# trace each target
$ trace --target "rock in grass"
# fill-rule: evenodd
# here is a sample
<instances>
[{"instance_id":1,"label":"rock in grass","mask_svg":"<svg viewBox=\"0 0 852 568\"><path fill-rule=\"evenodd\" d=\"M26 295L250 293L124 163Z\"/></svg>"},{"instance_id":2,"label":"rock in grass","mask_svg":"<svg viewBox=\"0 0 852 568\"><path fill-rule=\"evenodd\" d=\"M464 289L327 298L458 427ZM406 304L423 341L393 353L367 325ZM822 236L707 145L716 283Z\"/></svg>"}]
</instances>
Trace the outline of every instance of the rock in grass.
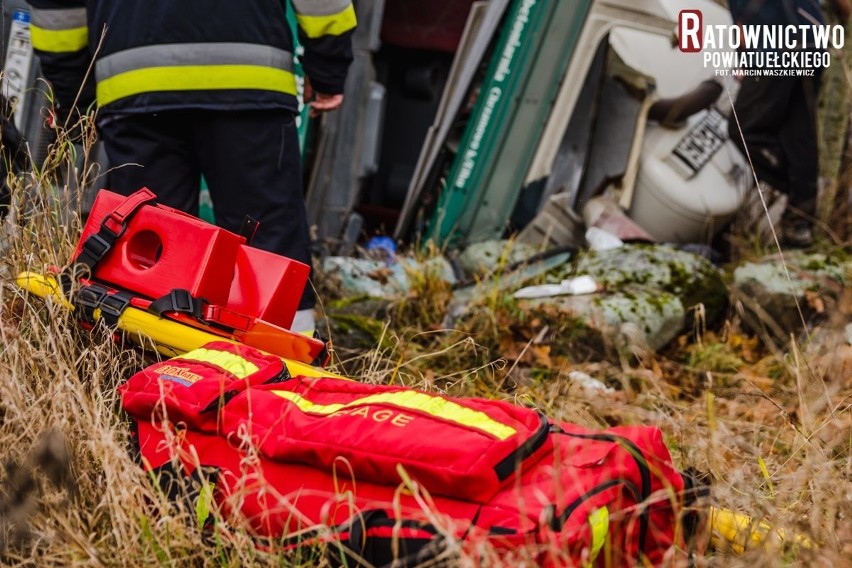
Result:
<instances>
[{"instance_id":1,"label":"rock in grass","mask_svg":"<svg viewBox=\"0 0 852 568\"><path fill-rule=\"evenodd\" d=\"M403 257L399 257L397 262L389 264L384 261L346 257L326 257L323 262L322 267L325 277L338 288L343 298L366 296L374 298L397 299L405 296L412 287L412 276L419 278L433 278L443 280L451 284L455 283L455 277L448 261L442 257L434 257L424 261Z\"/></svg>"},{"instance_id":2,"label":"rock in grass","mask_svg":"<svg viewBox=\"0 0 852 568\"><path fill-rule=\"evenodd\" d=\"M372 349L385 346L381 344L385 336L385 323L387 319L390 301L363 296L330 302L325 305L327 319L318 322L318 328L323 332L329 331L336 348L359 350Z\"/></svg>"},{"instance_id":3,"label":"rock in grass","mask_svg":"<svg viewBox=\"0 0 852 568\"><path fill-rule=\"evenodd\" d=\"M845 288L852 286L852 259L844 255L808 254L801 251L786 252L783 261L780 255L773 255L758 262L745 263L735 270L732 293L734 299L742 305L745 323L754 331L770 338L783 345L790 340L791 334L796 337L805 329L830 320Z\"/></svg>"},{"instance_id":4,"label":"rock in grass","mask_svg":"<svg viewBox=\"0 0 852 568\"><path fill-rule=\"evenodd\" d=\"M541 250L536 247L525 243L502 240L491 240L472 244L465 248L458 257L458 265L470 276L480 276L492 273L505 266L521 262L532 257Z\"/></svg>"},{"instance_id":5,"label":"rock in grass","mask_svg":"<svg viewBox=\"0 0 852 568\"><path fill-rule=\"evenodd\" d=\"M324 304L329 321L320 323L318 329L329 328L337 346L350 349L368 349L376 347L387 347L381 343L389 340L384 331L390 307L396 302L411 297L417 298L435 290L434 283L443 283L448 288L456 281L450 263L442 257L434 257L423 261L397 255L391 265L384 261L346 257L328 257L323 261L322 268L325 284L335 290L340 299Z\"/></svg>"},{"instance_id":6,"label":"rock in grass","mask_svg":"<svg viewBox=\"0 0 852 568\"><path fill-rule=\"evenodd\" d=\"M633 288L653 292L658 291L678 297L686 310L702 303L707 319L717 319L727 304L727 292L720 271L704 257L663 245L634 245L601 252L591 251L579 257L575 267L576 274L588 274L608 290L613 292Z\"/></svg>"},{"instance_id":7,"label":"rock in grass","mask_svg":"<svg viewBox=\"0 0 852 568\"><path fill-rule=\"evenodd\" d=\"M404 273L395 272L383 261L345 257L328 257L323 260L322 269L325 277L339 289L341 296L346 297L365 296L379 298L404 294L408 287L408 281Z\"/></svg>"},{"instance_id":8,"label":"rock in grass","mask_svg":"<svg viewBox=\"0 0 852 568\"><path fill-rule=\"evenodd\" d=\"M695 306L702 304L706 320L714 320L722 314L727 302L727 290L718 269L702 257L663 245L630 245L606 251L588 251L580 255L575 262L550 272L547 277L548 282L558 282L565 278L589 274L604 289L601 293L585 296L564 296L519 302L521 310L533 312L553 327L552 347L569 355L579 346L592 347L601 347L605 356L612 353L636 353L659 350L683 331ZM569 326L560 325L560 321L571 322Z\"/></svg>"},{"instance_id":9,"label":"rock in grass","mask_svg":"<svg viewBox=\"0 0 852 568\"><path fill-rule=\"evenodd\" d=\"M685 326L686 312L681 301L677 296L665 292L635 289L582 296L564 296L520 302L521 309L532 313L552 325L554 332L551 338L552 349L573 358L584 351L575 349L581 345L591 349L590 355L625 353L639 354L649 351L657 351L678 335ZM560 326L557 322L568 322L567 326Z\"/></svg>"}]
</instances>

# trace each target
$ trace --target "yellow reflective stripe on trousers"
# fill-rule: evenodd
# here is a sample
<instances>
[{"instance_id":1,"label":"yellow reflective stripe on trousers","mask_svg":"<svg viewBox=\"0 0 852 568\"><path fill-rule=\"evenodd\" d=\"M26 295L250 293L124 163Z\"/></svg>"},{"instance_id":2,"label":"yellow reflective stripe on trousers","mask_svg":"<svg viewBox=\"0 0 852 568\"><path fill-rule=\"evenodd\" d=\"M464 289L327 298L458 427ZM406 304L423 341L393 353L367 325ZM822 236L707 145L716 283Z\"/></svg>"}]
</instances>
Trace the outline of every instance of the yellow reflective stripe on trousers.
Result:
<instances>
[{"instance_id":1,"label":"yellow reflective stripe on trousers","mask_svg":"<svg viewBox=\"0 0 852 568\"><path fill-rule=\"evenodd\" d=\"M375 404L384 404L420 412L489 434L500 440L505 440L516 433L515 429L493 419L483 412L467 408L449 400L415 391L402 391L372 394L346 403L337 403L326 405L317 404L293 392L275 390L271 392L294 403L302 411L309 414L330 415L344 409Z\"/></svg>"},{"instance_id":2,"label":"yellow reflective stripe on trousers","mask_svg":"<svg viewBox=\"0 0 852 568\"><path fill-rule=\"evenodd\" d=\"M325 36L338 36L355 28L357 24L356 14L354 8L351 3L343 10L335 14L325 15L312 15L300 13L296 15L298 23L308 37L313 39Z\"/></svg>"},{"instance_id":3,"label":"yellow reflective stripe on trousers","mask_svg":"<svg viewBox=\"0 0 852 568\"><path fill-rule=\"evenodd\" d=\"M586 566L590 568L594 563L603 547L606 541L609 527L609 515L608 508L605 506L594 511L589 515L588 520L591 527L592 539L589 560Z\"/></svg>"},{"instance_id":4,"label":"yellow reflective stripe on trousers","mask_svg":"<svg viewBox=\"0 0 852 568\"><path fill-rule=\"evenodd\" d=\"M183 65L179 66L155 67L139 69L118 74L97 82L97 102L102 106L130 96L151 92L209 90L228 90L245 89L275 91L293 95L297 94L295 75L291 72L280 69L251 65Z\"/></svg>"},{"instance_id":5,"label":"yellow reflective stripe on trousers","mask_svg":"<svg viewBox=\"0 0 852 568\"><path fill-rule=\"evenodd\" d=\"M34 48L43 52L58 53L70 53L79 51L88 45L88 30L86 26L61 30L54 30L41 28L31 24L30 31L32 43Z\"/></svg>"},{"instance_id":6,"label":"yellow reflective stripe on trousers","mask_svg":"<svg viewBox=\"0 0 852 568\"><path fill-rule=\"evenodd\" d=\"M244 378L256 372L260 369L254 363L240 356L230 352L204 348L200 348L173 358L178 359L204 362L212 364L230 373L240 379Z\"/></svg>"}]
</instances>

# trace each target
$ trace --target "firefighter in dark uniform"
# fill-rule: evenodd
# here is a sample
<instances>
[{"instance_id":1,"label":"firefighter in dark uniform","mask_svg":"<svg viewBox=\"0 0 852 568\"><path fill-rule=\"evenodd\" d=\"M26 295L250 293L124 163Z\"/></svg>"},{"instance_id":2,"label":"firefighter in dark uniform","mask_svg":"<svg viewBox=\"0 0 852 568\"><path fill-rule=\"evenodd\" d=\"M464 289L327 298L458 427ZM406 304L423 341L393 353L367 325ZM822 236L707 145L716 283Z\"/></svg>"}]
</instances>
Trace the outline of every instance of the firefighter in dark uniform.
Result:
<instances>
[{"instance_id":1,"label":"firefighter in dark uniform","mask_svg":"<svg viewBox=\"0 0 852 568\"><path fill-rule=\"evenodd\" d=\"M734 107L738 120L729 120L729 134L732 141L751 159L758 177L788 195L788 207L781 224L782 239L787 246L801 248L813 245L812 223L816 210L818 181L817 108L822 69L815 69L814 76L747 76L743 78ZM728 4L734 22L738 24L775 26L824 25L826 21L819 0L729 0ZM830 4L845 21L849 15L849 0L830 0ZM798 42L800 51L817 51L812 39L809 43L803 38Z\"/></svg>"},{"instance_id":2,"label":"firefighter in dark uniform","mask_svg":"<svg viewBox=\"0 0 852 568\"><path fill-rule=\"evenodd\" d=\"M148 0L32 0L31 37L46 78L52 83L58 120L74 123L76 113L98 106L97 124L112 168L108 181L110 189L127 195L145 186L157 193L160 203L197 215L201 174L208 184L218 225L238 233L247 214L262 223L252 244L311 265L308 228L300 175L300 158L295 121L297 88L293 68L293 40L286 18L285 0ZM341 105L344 81L352 58L351 37L357 22L351 0L292 0L304 53L302 60L314 112L331 110ZM309 285L299 306L302 319L314 305L315 299Z\"/></svg>"}]
</instances>

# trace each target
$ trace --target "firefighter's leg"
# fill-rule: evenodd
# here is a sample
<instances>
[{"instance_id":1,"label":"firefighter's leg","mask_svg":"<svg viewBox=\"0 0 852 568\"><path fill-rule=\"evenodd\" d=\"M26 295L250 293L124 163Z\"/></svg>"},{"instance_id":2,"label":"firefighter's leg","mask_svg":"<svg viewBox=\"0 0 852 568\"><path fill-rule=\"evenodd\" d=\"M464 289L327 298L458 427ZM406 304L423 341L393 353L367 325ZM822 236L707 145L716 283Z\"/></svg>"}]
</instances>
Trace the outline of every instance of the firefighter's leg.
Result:
<instances>
[{"instance_id":1,"label":"firefighter's leg","mask_svg":"<svg viewBox=\"0 0 852 568\"><path fill-rule=\"evenodd\" d=\"M301 162L294 116L288 111L264 111L218 112L210 111L205 118L198 121L196 128L198 155L210 192L217 224L231 231L239 231L247 214L259 221L260 226L252 245L311 265L308 224L301 182ZM313 307L315 299L309 284L298 308L305 309Z\"/></svg>"},{"instance_id":2,"label":"firefighter's leg","mask_svg":"<svg viewBox=\"0 0 852 568\"><path fill-rule=\"evenodd\" d=\"M798 78L791 99L787 119L778 139L789 158L789 203L783 222L783 237L787 245L802 248L811 246L814 241L812 228L816 205L819 170L819 158L817 136L817 103L819 84L819 77Z\"/></svg>"},{"instance_id":3,"label":"firefighter's leg","mask_svg":"<svg viewBox=\"0 0 852 568\"><path fill-rule=\"evenodd\" d=\"M127 195L146 186L158 196L158 202L194 215L198 215L198 206L200 186L200 170L192 146L191 119L192 111L172 111L150 115L131 115L108 121L101 126L101 135L110 165L106 188Z\"/></svg>"},{"instance_id":4,"label":"firefighter's leg","mask_svg":"<svg viewBox=\"0 0 852 568\"><path fill-rule=\"evenodd\" d=\"M791 157L789 166L790 204L806 215L813 215L815 211L818 175L817 114L817 107L819 84L819 77L796 78L796 84L791 98L786 120L780 133L779 140L786 154Z\"/></svg>"},{"instance_id":5,"label":"firefighter's leg","mask_svg":"<svg viewBox=\"0 0 852 568\"><path fill-rule=\"evenodd\" d=\"M788 165L788 158L779 142L779 134L787 118L788 107L794 82L785 78L769 77L744 77L734 107L736 119L732 116L728 123L730 139L742 150L746 148L759 178L764 181L783 191L788 191L787 171Z\"/></svg>"}]
</instances>

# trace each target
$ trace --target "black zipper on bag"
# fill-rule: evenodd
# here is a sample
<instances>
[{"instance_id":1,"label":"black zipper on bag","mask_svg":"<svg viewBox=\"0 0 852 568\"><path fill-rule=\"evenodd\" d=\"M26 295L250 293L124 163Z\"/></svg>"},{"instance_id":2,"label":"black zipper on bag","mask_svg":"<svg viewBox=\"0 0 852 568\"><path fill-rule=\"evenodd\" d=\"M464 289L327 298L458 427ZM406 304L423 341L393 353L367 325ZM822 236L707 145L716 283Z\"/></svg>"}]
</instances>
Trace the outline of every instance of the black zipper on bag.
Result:
<instances>
[{"instance_id":1,"label":"black zipper on bag","mask_svg":"<svg viewBox=\"0 0 852 568\"><path fill-rule=\"evenodd\" d=\"M293 378L288 369L285 363L282 362L282 370L274 376L267 380L261 384L275 384L284 382Z\"/></svg>"},{"instance_id":2,"label":"black zipper on bag","mask_svg":"<svg viewBox=\"0 0 852 568\"><path fill-rule=\"evenodd\" d=\"M639 447L629 438L612 434L581 434L566 432L554 424L552 432L578 438L610 442L622 446L634 459L640 472L641 482L640 503L644 503L651 496L651 472L643 453ZM649 524L650 508L646 506L640 515L639 548L644 553Z\"/></svg>"},{"instance_id":3,"label":"black zipper on bag","mask_svg":"<svg viewBox=\"0 0 852 568\"><path fill-rule=\"evenodd\" d=\"M550 528L555 531L561 531L567 521L574 512L586 501L607 490L620 485L624 485L638 502L639 494L639 490L630 480L622 479L613 479L596 486L577 498L566 507L558 517L554 516L550 522Z\"/></svg>"},{"instance_id":4,"label":"black zipper on bag","mask_svg":"<svg viewBox=\"0 0 852 568\"><path fill-rule=\"evenodd\" d=\"M227 404L243 391L233 390L228 390L215 398L205 407L198 412L202 414L215 411L219 411L223 406Z\"/></svg>"},{"instance_id":5,"label":"black zipper on bag","mask_svg":"<svg viewBox=\"0 0 852 568\"><path fill-rule=\"evenodd\" d=\"M494 468L495 473L500 481L504 481L514 474L518 466L542 447L546 441L551 431L550 425L546 416L539 412L540 425L536 432L519 447L508 455L497 464Z\"/></svg>"},{"instance_id":6,"label":"black zipper on bag","mask_svg":"<svg viewBox=\"0 0 852 568\"><path fill-rule=\"evenodd\" d=\"M238 395L246 390L242 390L233 389L224 392L213 400L204 408L199 413L204 413L219 410L226 405ZM264 385L281 383L293 379L285 364L282 363L283 369L274 376L260 384Z\"/></svg>"}]
</instances>

